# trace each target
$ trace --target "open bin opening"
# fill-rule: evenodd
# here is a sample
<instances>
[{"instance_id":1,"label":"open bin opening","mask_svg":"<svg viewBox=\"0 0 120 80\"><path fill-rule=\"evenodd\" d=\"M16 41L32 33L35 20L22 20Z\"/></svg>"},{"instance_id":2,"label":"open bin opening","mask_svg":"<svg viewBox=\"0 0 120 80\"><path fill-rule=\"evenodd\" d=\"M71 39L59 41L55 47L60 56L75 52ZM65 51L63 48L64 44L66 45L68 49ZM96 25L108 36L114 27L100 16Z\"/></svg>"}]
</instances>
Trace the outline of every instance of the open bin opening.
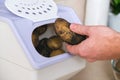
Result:
<instances>
[{"instance_id":1,"label":"open bin opening","mask_svg":"<svg viewBox=\"0 0 120 80\"><path fill-rule=\"evenodd\" d=\"M64 43L60 37L56 35L54 27L54 23L50 23L46 24L43 25L39 26L38 26L33 30L32 35L32 42L34 47L39 54L43 56L48 58L57 56L58 55L64 54L66 51Z\"/></svg>"}]
</instances>

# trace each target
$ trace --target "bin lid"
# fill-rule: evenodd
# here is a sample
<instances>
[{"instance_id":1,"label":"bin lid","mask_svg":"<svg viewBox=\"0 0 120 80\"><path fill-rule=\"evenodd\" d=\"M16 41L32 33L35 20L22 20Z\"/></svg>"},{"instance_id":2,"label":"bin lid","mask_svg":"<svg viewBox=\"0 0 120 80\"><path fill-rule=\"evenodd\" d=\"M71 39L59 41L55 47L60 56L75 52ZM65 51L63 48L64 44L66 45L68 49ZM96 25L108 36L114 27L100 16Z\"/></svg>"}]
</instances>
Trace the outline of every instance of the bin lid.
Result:
<instances>
[{"instance_id":1,"label":"bin lid","mask_svg":"<svg viewBox=\"0 0 120 80\"><path fill-rule=\"evenodd\" d=\"M58 11L58 10L57 6L53 0L5 0L5 5L7 9L18 16L26 18L32 20L34 22L46 20L58 17L57 13Z\"/></svg>"}]
</instances>

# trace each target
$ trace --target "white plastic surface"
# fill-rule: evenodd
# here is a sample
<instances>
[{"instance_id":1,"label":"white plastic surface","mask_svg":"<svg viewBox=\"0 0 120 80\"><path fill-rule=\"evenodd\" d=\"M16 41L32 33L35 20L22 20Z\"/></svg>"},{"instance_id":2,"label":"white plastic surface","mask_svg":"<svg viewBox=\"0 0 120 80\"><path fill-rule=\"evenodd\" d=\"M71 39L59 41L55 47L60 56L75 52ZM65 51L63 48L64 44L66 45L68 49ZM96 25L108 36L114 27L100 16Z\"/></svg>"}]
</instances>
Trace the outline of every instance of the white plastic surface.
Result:
<instances>
[{"instance_id":1,"label":"white plastic surface","mask_svg":"<svg viewBox=\"0 0 120 80\"><path fill-rule=\"evenodd\" d=\"M27 62L29 61L28 59L25 55L25 53L22 47L18 41L15 39L17 39L13 33L10 27L7 23L3 22L2 23L0 19L0 26L1 24L0 31L0 37L1 35L0 44L1 44L0 49L0 80L67 80L73 76L84 68L85 68L85 60L77 56L73 56L70 58L60 62L56 63L52 65L50 65L41 69L36 69L31 67L34 67ZM7 33L7 34L4 33L8 32Z\"/></svg>"},{"instance_id":2,"label":"white plastic surface","mask_svg":"<svg viewBox=\"0 0 120 80\"><path fill-rule=\"evenodd\" d=\"M16 38L19 42L25 52L26 55L29 61L30 61L34 68L40 69L40 68L50 65L57 63L61 61L65 61L64 60L72 57L71 55L67 53L53 57L49 58L44 57L37 52L34 47L32 43L31 36L34 29L39 26L50 23L54 23L55 19L45 20L45 21L33 22L30 20L23 18L20 17L12 14L11 12L7 11L8 10L4 7L3 3L2 5L0 5L1 6L0 17L1 20L4 21L9 24L11 29L16 37ZM65 19L72 23L81 23L79 19L76 15L74 11L70 8L62 6L58 6L58 14L60 17Z\"/></svg>"},{"instance_id":3,"label":"white plastic surface","mask_svg":"<svg viewBox=\"0 0 120 80\"><path fill-rule=\"evenodd\" d=\"M2 17L0 17L0 37L1 35L0 44L1 44L0 49L0 80L67 80L71 77L73 76L80 71L85 67L85 60L84 60L79 57L73 56L69 58L62 61L57 57L61 57L60 56L58 56L53 59L54 58L48 59L45 60L48 61L50 60L50 63L54 63L53 64L52 65L48 64L50 66L45 67L41 69L34 69L36 68L30 69L36 65L31 65L31 62L29 65L28 61L32 62L31 61L28 57L28 55L31 56L31 55L25 53L25 52L24 48L19 39L17 35L16 33L15 35L15 30L12 28L8 19L10 19L14 21L18 21L23 18L21 18L9 13L6 9L1 7L2 3L0 3L0 11L1 11L4 13L0 13L0 15L2 14ZM79 19L74 19L75 16L72 16L71 20L68 21L72 22L72 20L75 20L75 22L79 22ZM58 62L56 63L52 62L58 58L61 62ZM65 14L64 11L66 10L60 9L61 13L59 14L63 13ZM72 13L69 13L69 8L67 8L68 10L69 15L72 15ZM62 54L61 58L64 59L65 56L63 55ZM70 16L66 15L65 19L66 17L68 20L68 17ZM34 25L37 25L41 23L38 23ZM65 17L61 15L61 17L62 17L64 18ZM43 24L47 22L42 22ZM39 64L42 64L40 61ZM0 0L0 2L2 1L4 0ZM5 15L8 14L7 16ZM25 27L20 27L23 28ZM71 12L73 12L72 10ZM49 20L48 22L50 22ZM52 59L53 61L51 61ZM46 66L45 64L44 66Z\"/></svg>"},{"instance_id":4,"label":"white plastic surface","mask_svg":"<svg viewBox=\"0 0 120 80\"><path fill-rule=\"evenodd\" d=\"M45 20L52 19L58 17L57 14L58 10L56 5L54 1L52 0L6 0L5 3L5 5L8 9L9 10L13 13L21 17L22 17L32 20L34 22L42 21Z\"/></svg>"}]
</instances>

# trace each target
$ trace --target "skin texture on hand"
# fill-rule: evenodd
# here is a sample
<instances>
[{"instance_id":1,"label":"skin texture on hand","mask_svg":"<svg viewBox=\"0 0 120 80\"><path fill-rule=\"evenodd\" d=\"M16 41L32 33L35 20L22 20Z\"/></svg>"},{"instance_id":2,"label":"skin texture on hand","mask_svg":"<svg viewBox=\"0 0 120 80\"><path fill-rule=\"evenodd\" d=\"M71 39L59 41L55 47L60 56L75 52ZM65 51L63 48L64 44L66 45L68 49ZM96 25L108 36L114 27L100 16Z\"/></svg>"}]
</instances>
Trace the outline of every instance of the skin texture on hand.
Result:
<instances>
[{"instance_id":1,"label":"skin texture on hand","mask_svg":"<svg viewBox=\"0 0 120 80\"><path fill-rule=\"evenodd\" d=\"M116 59L120 58L120 33L113 30L108 27L100 25L96 26L85 26L78 24L72 24L71 23L70 28L73 32L83 35L86 35L87 37L87 39L76 45L71 45L67 44L66 47L69 52L74 55L78 55L83 58L84 58L89 61L92 62L98 60L105 60Z\"/></svg>"}]
</instances>

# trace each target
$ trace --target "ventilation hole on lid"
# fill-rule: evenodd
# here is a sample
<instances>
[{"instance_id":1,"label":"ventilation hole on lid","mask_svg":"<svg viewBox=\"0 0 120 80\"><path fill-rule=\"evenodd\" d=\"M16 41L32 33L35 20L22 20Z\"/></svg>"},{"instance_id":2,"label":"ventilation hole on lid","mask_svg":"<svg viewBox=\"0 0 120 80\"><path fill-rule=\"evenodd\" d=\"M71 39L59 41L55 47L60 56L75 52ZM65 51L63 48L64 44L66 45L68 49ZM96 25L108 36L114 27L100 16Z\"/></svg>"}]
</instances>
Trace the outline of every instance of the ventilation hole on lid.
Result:
<instances>
[{"instance_id":1,"label":"ventilation hole on lid","mask_svg":"<svg viewBox=\"0 0 120 80\"><path fill-rule=\"evenodd\" d=\"M47 13L47 11L42 11L45 13Z\"/></svg>"},{"instance_id":2,"label":"ventilation hole on lid","mask_svg":"<svg viewBox=\"0 0 120 80\"><path fill-rule=\"evenodd\" d=\"M39 7L42 8L42 6Z\"/></svg>"},{"instance_id":3,"label":"ventilation hole on lid","mask_svg":"<svg viewBox=\"0 0 120 80\"><path fill-rule=\"evenodd\" d=\"M52 7L52 5L49 5L49 7Z\"/></svg>"},{"instance_id":4,"label":"ventilation hole on lid","mask_svg":"<svg viewBox=\"0 0 120 80\"><path fill-rule=\"evenodd\" d=\"M30 10L30 8L26 8L29 10Z\"/></svg>"},{"instance_id":5,"label":"ventilation hole on lid","mask_svg":"<svg viewBox=\"0 0 120 80\"><path fill-rule=\"evenodd\" d=\"M36 8L39 9L39 7Z\"/></svg>"},{"instance_id":6,"label":"ventilation hole on lid","mask_svg":"<svg viewBox=\"0 0 120 80\"><path fill-rule=\"evenodd\" d=\"M29 12L24 12L27 14L29 14Z\"/></svg>"},{"instance_id":7,"label":"ventilation hole on lid","mask_svg":"<svg viewBox=\"0 0 120 80\"><path fill-rule=\"evenodd\" d=\"M25 7L22 7L22 9L25 9Z\"/></svg>"},{"instance_id":8,"label":"ventilation hole on lid","mask_svg":"<svg viewBox=\"0 0 120 80\"><path fill-rule=\"evenodd\" d=\"M20 10L18 10L18 12L23 12Z\"/></svg>"},{"instance_id":9,"label":"ventilation hole on lid","mask_svg":"<svg viewBox=\"0 0 120 80\"><path fill-rule=\"evenodd\" d=\"M32 14L35 15L37 14L33 12Z\"/></svg>"},{"instance_id":10,"label":"ventilation hole on lid","mask_svg":"<svg viewBox=\"0 0 120 80\"><path fill-rule=\"evenodd\" d=\"M43 13L39 12L37 13L41 14Z\"/></svg>"},{"instance_id":11,"label":"ventilation hole on lid","mask_svg":"<svg viewBox=\"0 0 120 80\"><path fill-rule=\"evenodd\" d=\"M46 9L50 11L52 9L48 8Z\"/></svg>"},{"instance_id":12,"label":"ventilation hole on lid","mask_svg":"<svg viewBox=\"0 0 120 80\"><path fill-rule=\"evenodd\" d=\"M34 10L35 10L35 8L31 8Z\"/></svg>"},{"instance_id":13,"label":"ventilation hole on lid","mask_svg":"<svg viewBox=\"0 0 120 80\"><path fill-rule=\"evenodd\" d=\"M15 5L15 7L18 7L18 5Z\"/></svg>"},{"instance_id":14,"label":"ventilation hole on lid","mask_svg":"<svg viewBox=\"0 0 120 80\"><path fill-rule=\"evenodd\" d=\"M45 4L41 4L44 6L45 6Z\"/></svg>"}]
</instances>

